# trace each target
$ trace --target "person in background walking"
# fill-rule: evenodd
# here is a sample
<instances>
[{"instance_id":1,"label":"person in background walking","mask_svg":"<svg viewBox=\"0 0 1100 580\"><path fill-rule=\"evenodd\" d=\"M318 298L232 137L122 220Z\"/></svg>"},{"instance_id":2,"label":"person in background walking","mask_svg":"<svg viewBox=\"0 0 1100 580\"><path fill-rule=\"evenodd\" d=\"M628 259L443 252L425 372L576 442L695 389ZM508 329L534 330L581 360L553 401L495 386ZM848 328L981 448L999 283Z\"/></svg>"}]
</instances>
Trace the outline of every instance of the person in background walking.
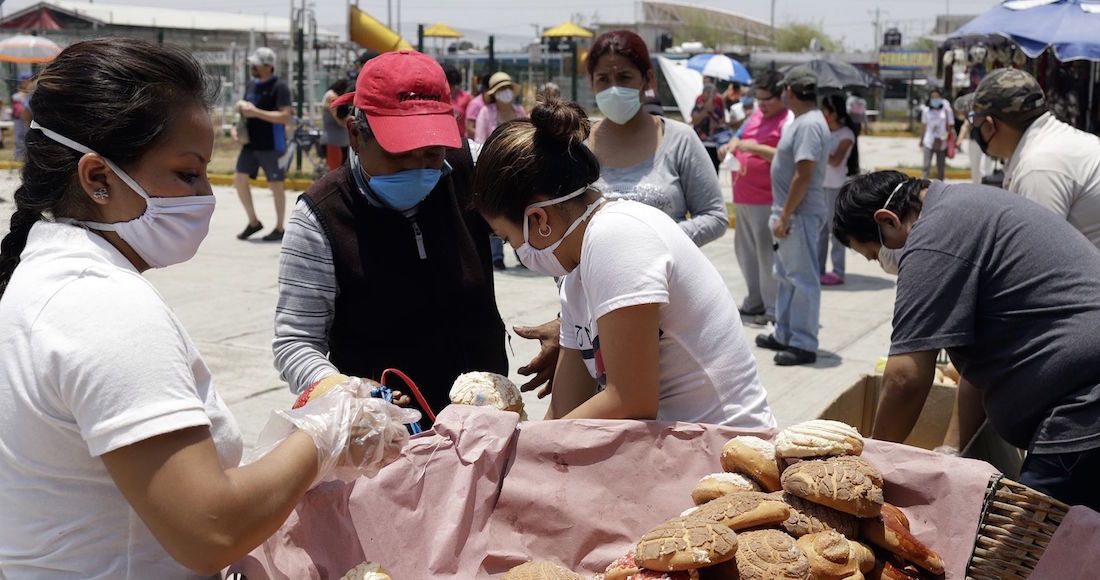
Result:
<instances>
[{"instance_id":1,"label":"person in background walking","mask_svg":"<svg viewBox=\"0 0 1100 580\"><path fill-rule=\"evenodd\" d=\"M919 145L923 152L922 174L920 179L929 179L932 157L936 156L937 170L937 179L944 180L948 135L953 124L953 120L942 94L938 89L933 89L928 100L928 108L921 113L921 122L923 126L922 138Z\"/></svg>"},{"instance_id":2,"label":"person in background walking","mask_svg":"<svg viewBox=\"0 0 1100 580\"><path fill-rule=\"evenodd\" d=\"M521 105L515 104L514 100L519 88L506 72L498 72L489 77L488 85L483 97L487 103L478 113L475 124L475 134L474 141L479 144L484 144L499 124L518 118L522 118L527 115ZM499 237L492 235L490 239L494 268L498 270L505 270L503 242Z\"/></svg>"},{"instance_id":3,"label":"person in background walking","mask_svg":"<svg viewBox=\"0 0 1100 580\"><path fill-rule=\"evenodd\" d=\"M593 44L586 63L591 88L604 119L595 124L588 141L588 146L600 161L602 172L595 186L609 199L628 199L641 202L661 210L673 218L696 245L701 246L722 236L729 227L728 214L715 173L703 145L689 125L642 111L641 94L655 84L655 72L644 42L634 31L616 30L600 35Z\"/></svg>"},{"instance_id":4,"label":"person in background walking","mask_svg":"<svg viewBox=\"0 0 1100 580\"><path fill-rule=\"evenodd\" d=\"M781 99L782 75L776 71L767 71L756 78L754 84L755 108L739 129L740 138L734 138L718 152L723 159L728 152L733 152L741 168L732 175L735 216L734 246L739 268L747 286L747 294L739 308L740 315L754 317L754 323L760 325L775 322L776 294L776 281L773 274L775 253L769 221L772 203L771 164L784 127L788 122L789 111Z\"/></svg>"},{"instance_id":5,"label":"person in background walking","mask_svg":"<svg viewBox=\"0 0 1100 580\"><path fill-rule=\"evenodd\" d=\"M348 114L348 106L332 108L331 104L333 100L346 92L351 85L347 78L341 78L331 84L323 97L322 123L326 163L330 171L336 169L346 161L348 142L345 120Z\"/></svg>"},{"instance_id":6,"label":"person in background walking","mask_svg":"<svg viewBox=\"0 0 1100 580\"><path fill-rule=\"evenodd\" d=\"M18 90L11 96L13 130L14 148L14 159L21 162L25 160L25 148L24 141L27 128L31 121L31 110L29 105L31 93L33 89L33 75L29 73L20 73L18 77Z\"/></svg>"},{"instance_id":7,"label":"person in background walking","mask_svg":"<svg viewBox=\"0 0 1100 580\"><path fill-rule=\"evenodd\" d=\"M453 65L449 64L442 66L451 90L451 102L460 132L464 134L466 129L466 112L469 105L474 98L470 93L462 88L462 81L463 79L461 71Z\"/></svg>"},{"instance_id":8,"label":"person in background walking","mask_svg":"<svg viewBox=\"0 0 1100 580\"><path fill-rule=\"evenodd\" d=\"M849 116L852 120L860 129L856 134L871 134L869 123L867 116L867 101L861 94L862 89L857 88L852 91L845 101L845 107Z\"/></svg>"},{"instance_id":9,"label":"person in background walking","mask_svg":"<svg viewBox=\"0 0 1100 580\"><path fill-rule=\"evenodd\" d=\"M466 128L465 135L469 140L474 140L476 133L476 121L480 111L487 105L490 72L484 72L476 77L478 93L472 97L465 112L465 118Z\"/></svg>"},{"instance_id":10,"label":"person in background walking","mask_svg":"<svg viewBox=\"0 0 1100 580\"><path fill-rule=\"evenodd\" d=\"M840 188L844 184L846 177L859 174L858 136L860 126L847 114L844 97L840 94L832 94L822 99L822 111L831 131L830 142L830 150L823 185L827 210L825 223L819 238L818 254L820 281L822 285L837 285L844 283L846 247L832 235L832 219L833 211ZM830 255L833 268L832 272L827 272L826 266ZM832 240L832 251L828 250Z\"/></svg>"},{"instance_id":11,"label":"person in background walking","mask_svg":"<svg viewBox=\"0 0 1100 580\"><path fill-rule=\"evenodd\" d=\"M281 241L284 232L285 206L285 171L280 165L280 159L286 149L286 127L291 119L291 94L288 86L275 74L276 54L271 48L260 47L248 58L254 80L249 84L245 99L237 103L238 112L246 119L248 141L242 146L237 162L233 182L250 221L237 237L243 240L260 231L263 227L255 212L249 179L255 178L262 167L273 195L276 213L276 225L267 235L263 236L263 241ZM239 138L234 127L233 134L235 140Z\"/></svg>"},{"instance_id":12,"label":"person in background walking","mask_svg":"<svg viewBox=\"0 0 1100 580\"><path fill-rule=\"evenodd\" d=\"M782 82L784 98L796 119L783 130L771 167L773 203L770 221L775 251L775 274L777 281L776 323L774 333L756 336L756 345L778 351L774 358L775 363L782 366L816 363L820 309L820 281L817 264L817 243L826 212L823 184L829 153L829 127L817 105L817 76L807 66L799 66L788 71Z\"/></svg>"}]
</instances>

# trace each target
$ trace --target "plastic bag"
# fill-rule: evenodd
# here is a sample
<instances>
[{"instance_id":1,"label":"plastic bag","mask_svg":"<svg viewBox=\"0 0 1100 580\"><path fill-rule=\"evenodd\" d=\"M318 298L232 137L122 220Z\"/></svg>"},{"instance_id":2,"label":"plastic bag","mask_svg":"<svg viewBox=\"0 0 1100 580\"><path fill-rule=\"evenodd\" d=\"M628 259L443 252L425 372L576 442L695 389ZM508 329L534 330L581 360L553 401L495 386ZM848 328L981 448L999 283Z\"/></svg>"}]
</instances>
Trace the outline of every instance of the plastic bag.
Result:
<instances>
[{"instance_id":1,"label":"plastic bag","mask_svg":"<svg viewBox=\"0 0 1100 580\"><path fill-rule=\"evenodd\" d=\"M303 431L313 439L318 451L318 474L311 487L330 479L349 481L363 475L370 477L399 456L409 437L405 424L419 421L421 416L418 410L402 408L370 395L370 385L358 378L352 377L300 408L274 411L262 432L249 460L254 462L277 446L296 430Z\"/></svg>"}]
</instances>

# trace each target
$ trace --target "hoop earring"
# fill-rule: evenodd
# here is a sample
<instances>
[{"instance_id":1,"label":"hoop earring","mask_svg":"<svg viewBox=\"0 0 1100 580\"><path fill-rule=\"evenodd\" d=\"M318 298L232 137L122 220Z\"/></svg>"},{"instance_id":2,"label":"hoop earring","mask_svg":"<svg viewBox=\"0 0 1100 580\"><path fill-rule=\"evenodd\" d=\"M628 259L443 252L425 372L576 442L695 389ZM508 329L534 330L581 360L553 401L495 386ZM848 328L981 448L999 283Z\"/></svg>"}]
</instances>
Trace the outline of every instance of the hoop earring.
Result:
<instances>
[{"instance_id":1,"label":"hoop earring","mask_svg":"<svg viewBox=\"0 0 1100 580\"><path fill-rule=\"evenodd\" d=\"M107 187L102 187L94 191L92 195L94 199L99 200L106 200L109 196L109 192Z\"/></svg>"},{"instance_id":2,"label":"hoop earring","mask_svg":"<svg viewBox=\"0 0 1100 580\"><path fill-rule=\"evenodd\" d=\"M543 237L548 237L553 233L549 225L550 224L544 224L545 232L541 226L537 232Z\"/></svg>"}]
</instances>

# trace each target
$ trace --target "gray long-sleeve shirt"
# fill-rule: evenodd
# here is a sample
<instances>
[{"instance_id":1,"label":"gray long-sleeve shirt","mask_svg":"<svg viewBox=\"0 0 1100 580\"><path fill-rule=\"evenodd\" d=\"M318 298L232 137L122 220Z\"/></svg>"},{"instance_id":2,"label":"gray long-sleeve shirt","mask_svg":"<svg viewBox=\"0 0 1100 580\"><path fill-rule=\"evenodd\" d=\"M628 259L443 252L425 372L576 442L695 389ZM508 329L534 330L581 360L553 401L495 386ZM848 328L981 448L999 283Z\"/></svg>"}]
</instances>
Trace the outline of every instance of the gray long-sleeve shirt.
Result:
<instances>
[{"instance_id":1,"label":"gray long-sleeve shirt","mask_svg":"<svg viewBox=\"0 0 1100 580\"><path fill-rule=\"evenodd\" d=\"M696 245L700 246L720 238L729 226L729 217L714 167L703 145L691 127L678 121L663 119L664 135L652 158L631 167L621 168L602 167L600 178L595 185L609 199L629 199L647 204L663 211L675 220Z\"/></svg>"}]
</instances>

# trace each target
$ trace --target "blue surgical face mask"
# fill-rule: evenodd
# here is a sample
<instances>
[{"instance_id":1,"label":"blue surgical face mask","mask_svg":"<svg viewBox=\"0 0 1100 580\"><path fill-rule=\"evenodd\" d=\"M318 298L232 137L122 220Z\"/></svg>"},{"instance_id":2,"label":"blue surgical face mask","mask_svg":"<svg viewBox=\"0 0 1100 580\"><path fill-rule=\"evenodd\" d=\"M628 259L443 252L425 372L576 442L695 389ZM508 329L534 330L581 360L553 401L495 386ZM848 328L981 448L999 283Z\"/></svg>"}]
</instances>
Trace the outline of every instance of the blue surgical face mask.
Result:
<instances>
[{"instance_id":1,"label":"blue surgical face mask","mask_svg":"<svg viewBox=\"0 0 1100 580\"><path fill-rule=\"evenodd\" d=\"M597 93L596 102L598 107L608 120L620 125L626 124L635 116L641 107L640 96L640 90L631 88L614 86Z\"/></svg>"},{"instance_id":2,"label":"blue surgical face mask","mask_svg":"<svg viewBox=\"0 0 1100 580\"><path fill-rule=\"evenodd\" d=\"M938 109L943 107L943 98L932 98L929 103L931 108Z\"/></svg>"},{"instance_id":3,"label":"blue surgical face mask","mask_svg":"<svg viewBox=\"0 0 1100 580\"><path fill-rule=\"evenodd\" d=\"M443 174L443 169L426 168L406 170L387 175L371 176L362 170L356 153L352 150L349 154L352 172L361 191L366 195L372 194L379 202L397 211L405 211L414 207L426 198L435 187ZM444 168L450 170L445 161ZM364 174L369 180L363 179Z\"/></svg>"}]
</instances>

